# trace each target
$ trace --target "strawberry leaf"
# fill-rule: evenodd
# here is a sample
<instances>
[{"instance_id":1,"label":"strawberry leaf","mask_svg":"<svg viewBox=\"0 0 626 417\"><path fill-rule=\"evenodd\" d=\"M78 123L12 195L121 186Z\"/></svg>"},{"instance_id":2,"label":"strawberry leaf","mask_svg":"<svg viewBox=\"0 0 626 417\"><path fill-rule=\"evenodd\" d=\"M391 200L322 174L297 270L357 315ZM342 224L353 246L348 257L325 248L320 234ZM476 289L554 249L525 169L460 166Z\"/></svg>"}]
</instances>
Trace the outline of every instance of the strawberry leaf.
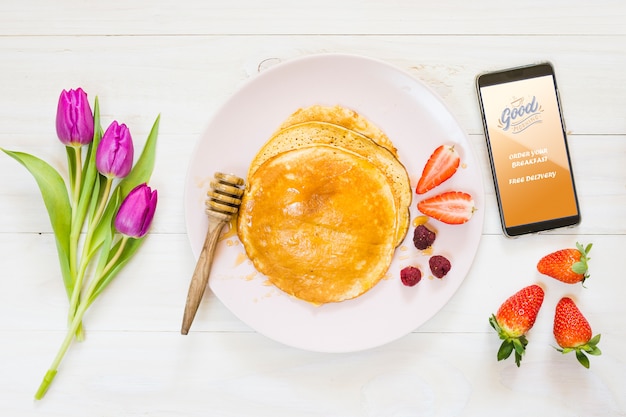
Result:
<instances>
[{"instance_id":1,"label":"strawberry leaf","mask_svg":"<svg viewBox=\"0 0 626 417\"><path fill-rule=\"evenodd\" d=\"M592 346L585 350L588 354L595 356L600 356L602 352L601 351L597 346Z\"/></svg>"},{"instance_id":2,"label":"strawberry leaf","mask_svg":"<svg viewBox=\"0 0 626 417\"><path fill-rule=\"evenodd\" d=\"M498 362L499 361L506 359L515 351L515 364L519 367L523 355L528 342L527 338L523 335L516 337L510 337L507 333L499 324L494 314L489 319L490 325L498 332L499 338L503 341L499 348L497 355Z\"/></svg>"},{"instance_id":3,"label":"strawberry leaf","mask_svg":"<svg viewBox=\"0 0 626 417\"><path fill-rule=\"evenodd\" d=\"M491 314L493 315L489 318L489 322L491 326L494 330L500 334L502 333L501 330L501 328L497 322L495 315Z\"/></svg>"},{"instance_id":4,"label":"strawberry leaf","mask_svg":"<svg viewBox=\"0 0 626 417\"><path fill-rule=\"evenodd\" d=\"M577 249L580 251L582 256L587 258L588 260L588 253L589 253L591 249L593 244L591 243L586 246L586 247L581 244L578 241L576 244Z\"/></svg>"},{"instance_id":5,"label":"strawberry leaf","mask_svg":"<svg viewBox=\"0 0 626 417\"><path fill-rule=\"evenodd\" d=\"M525 346L527 345L526 337L522 336L519 338L513 338L512 340L515 351L520 355L523 355L525 350Z\"/></svg>"},{"instance_id":6,"label":"strawberry leaf","mask_svg":"<svg viewBox=\"0 0 626 417\"><path fill-rule=\"evenodd\" d=\"M500 361L506 359L510 356L514 349L513 343L509 341L504 341L501 345L498 351L497 356L498 361Z\"/></svg>"},{"instance_id":7,"label":"strawberry leaf","mask_svg":"<svg viewBox=\"0 0 626 417\"><path fill-rule=\"evenodd\" d=\"M590 339L584 346L584 350L591 355L598 356L600 356L602 352L601 351L597 346L600 340L600 334L599 334Z\"/></svg>"},{"instance_id":8,"label":"strawberry leaf","mask_svg":"<svg viewBox=\"0 0 626 417\"><path fill-rule=\"evenodd\" d=\"M586 368L589 369L590 365L588 357L580 350L576 350L576 357L579 363Z\"/></svg>"},{"instance_id":9,"label":"strawberry leaf","mask_svg":"<svg viewBox=\"0 0 626 417\"><path fill-rule=\"evenodd\" d=\"M597 334L597 335L593 337L593 338L589 340L588 344L590 345L594 345L594 346L598 344L600 340L601 336L601 334Z\"/></svg>"},{"instance_id":10,"label":"strawberry leaf","mask_svg":"<svg viewBox=\"0 0 626 417\"><path fill-rule=\"evenodd\" d=\"M571 268L573 272L574 272L578 274L584 274L586 273L588 268L586 263L581 261L574 263Z\"/></svg>"}]
</instances>

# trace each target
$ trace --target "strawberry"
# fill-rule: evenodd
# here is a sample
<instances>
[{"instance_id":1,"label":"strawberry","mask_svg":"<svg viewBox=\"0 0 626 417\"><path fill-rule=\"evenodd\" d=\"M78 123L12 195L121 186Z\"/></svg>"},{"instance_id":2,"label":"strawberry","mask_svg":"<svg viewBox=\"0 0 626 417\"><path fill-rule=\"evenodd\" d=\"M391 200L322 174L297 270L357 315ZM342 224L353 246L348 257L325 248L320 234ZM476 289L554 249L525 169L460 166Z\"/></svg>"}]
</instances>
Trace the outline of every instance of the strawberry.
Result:
<instances>
[{"instance_id":1,"label":"strawberry","mask_svg":"<svg viewBox=\"0 0 626 417\"><path fill-rule=\"evenodd\" d=\"M476 210L472 196L466 193L458 191L448 191L421 201L419 202L417 207L419 211L428 216L445 223L450 224L462 224L470 220L473 214Z\"/></svg>"},{"instance_id":2,"label":"strawberry","mask_svg":"<svg viewBox=\"0 0 626 417\"><path fill-rule=\"evenodd\" d=\"M515 352L515 362L518 368L528 342L526 334L533 326L544 298L544 291L539 285L533 284L522 289L510 297L501 305L496 314L491 316L489 320L490 325L498 332L499 336L503 341L497 353L497 358L499 361L508 358L513 351Z\"/></svg>"},{"instance_id":3,"label":"strawberry","mask_svg":"<svg viewBox=\"0 0 626 417\"><path fill-rule=\"evenodd\" d=\"M583 283L589 277L588 268L588 261L590 258L588 254L593 244L590 244L585 247L579 243L576 243L576 249L571 248L558 250L545 256L538 262L537 267L539 272L563 282L570 284L574 284L579 282Z\"/></svg>"},{"instance_id":4,"label":"strawberry","mask_svg":"<svg viewBox=\"0 0 626 417\"><path fill-rule=\"evenodd\" d=\"M432 154L424 167L421 177L417 185L416 190L417 194L423 194L439 185L451 177L456 171L460 163L460 157L454 146L446 145L441 145Z\"/></svg>"},{"instance_id":5,"label":"strawberry","mask_svg":"<svg viewBox=\"0 0 626 417\"><path fill-rule=\"evenodd\" d=\"M564 354L574 351L580 364L589 369L589 359L585 353L597 356L601 354L600 350L597 346L600 340L599 334L592 338L592 330L587 320L582 314L572 299L565 297L558 302L555 312L553 332L558 345L562 348L555 348Z\"/></svg>"}]
</instances>

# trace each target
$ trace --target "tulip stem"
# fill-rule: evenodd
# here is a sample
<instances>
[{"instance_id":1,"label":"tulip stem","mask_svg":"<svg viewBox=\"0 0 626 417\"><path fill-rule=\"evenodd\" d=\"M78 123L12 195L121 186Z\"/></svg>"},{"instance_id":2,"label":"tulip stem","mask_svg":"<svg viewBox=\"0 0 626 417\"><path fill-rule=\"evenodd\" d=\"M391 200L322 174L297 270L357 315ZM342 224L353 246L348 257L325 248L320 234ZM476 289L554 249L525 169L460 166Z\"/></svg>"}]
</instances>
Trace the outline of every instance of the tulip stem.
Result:
<instances>
[{"instance_id":1,"label":"tulip stem","mask_svg":"<svg viewBox=\"0 0 626 417\"><path fill-rule=\"evenodd\" d=\"M130 236L122 235L122 239L119 246L117 251L104 268L101 274L101 277L104 277L109 271L117 261L121 255L127 242Z\"/></svg>"},{"instance_id":2,"label":"tulip stem","mask_svg":"<svg viewBox=\"0 0 626 417\"><path fill-rule=\"evenodd\" d=\"M88 226L87 235L85 239L80 265L75 279L75 283L70 301L69 320L71 321L75 316L79 302L81 292L85 273L91 259L89 255L91 251L91 241L94 232L101 218L109 196L112 182L112 178L107 178L104 191L102 194L98 207L94 216L89 222Z\"/></svg>"},{"instance_id":3,"label":"tulip stem","mask_svg":"<svg viewBox=\"0 0 626 417\"><path fill-rule=\"evenodd\" d=\"M71 187L72 191L72 217L70 229L70 267L72 278L75 280L76 269L77 265L77 257L78 239L82 226L77 224L79 214L78 209L82 176L82 156L81 146L73 146L75 161L75 167L73 175Z\"/></svg>"},{"instance_id":4,"label":"tulip stem","mask_svg":"<svg viewBox=\"0 0 626 417\"><path fill-rule=\"evenodd\" d=\"M74 146L76 167L74 187L73 188L73 200L76 207L79 201L80 193L82 178L82 146Z\"/></svg>"},{"instance_id":5,"label":"tulip stem","mask_svg":"<svg viewBox=\"0 0 626 417\"><path fill-rule=\"evenodd\" d=\"M82 287L82 284L87 266L89 262L83 254L81 261L80 266L77 273L74 287L71 295L69 313L68 319L70 323L72 323L77 314L78 307L80 300L80 295ZM83 338L82 335L77 334L77 339L82 341Z\"/></svg>"},{"instance_id":6,"label":"tulip stem","mask_svg":"<svg viewBox=\"0 0 626 417\"><path fill-rule=\"evenodd\" d=\"M93 218L90 223L90 228L95 225L99 222L102 215L106 206L111 188L113 178L106 177L105 188L102 195L99 205Z\"/></svg>"},{"instance_id":7,"label":"tulip stem","mask_svg":"<svg viewBox=\"0 0 626 417\"><path fill-rule=\"evenodd\" d=\"M81 303L73 319L59 350L52 363L49 369L46 373L35 395L35 399L39 400L43 398L57 373L57 370L74 337L77 330L82 321L82 318L88 305L87 303Z\"/></svg>"},{"instance_id":8,"label":"tulip stem","mask_svg":"<svg viewBox=\"0 0 626 417\"><path fill-rule=\"evenodd\" d=\"M82 301L79 303L69 328L59 350L54 358L50 367L46 373L35 395L35 399L39 400L44 397L58 371L58 368L63 358L70 346L82 322L83 317L89 306L93 300L89 301L91 297L98 285L100 280L107 274L120 257L129 238L128 236L123 236L117 252L106 265L99 277L91 282Z\"/></svg>"},{"instance_id":9,"label":"tulip stem","mask_svg":"<svg viewBox=\"0 0 626 417\"><path fill-rule=\"evenodd\" d=\"M89 301L101 278L105 276L105 275L109 268L106 268L99 277L91 282L88 289L87 289L85 298L81 301L72 320L62 344L49 369L46 373L35 395L35 399L39 400L43 398L57 373L58 368L63 358L81 325L83 317L91 302ZM117 254L118 258L125 243L124 239ZM110 263L115 261L113 258Z\"/></svg>"},{"instance_id":10,"label":"tulip stem","mask_svg":"<svg viewBox=\"0 0 626 417\"><path fill-rule=\"evenodd\" d=\"M80 287L77 288L77 284L78 250L80 233L83 225L77 223L80 221L79 206L82 178L82 145L72 146L74 157L74 171L71 179L72 201L72 206L70 230L69 264L70 274L72 281L71 293L68 294L70 301L69 321L72 322L76 308L76 303L72 300L78 296L77 292L80 292ZM84 339L82 326L78 325L76 335L79 340Z\"/></svg>"}]
</instances>

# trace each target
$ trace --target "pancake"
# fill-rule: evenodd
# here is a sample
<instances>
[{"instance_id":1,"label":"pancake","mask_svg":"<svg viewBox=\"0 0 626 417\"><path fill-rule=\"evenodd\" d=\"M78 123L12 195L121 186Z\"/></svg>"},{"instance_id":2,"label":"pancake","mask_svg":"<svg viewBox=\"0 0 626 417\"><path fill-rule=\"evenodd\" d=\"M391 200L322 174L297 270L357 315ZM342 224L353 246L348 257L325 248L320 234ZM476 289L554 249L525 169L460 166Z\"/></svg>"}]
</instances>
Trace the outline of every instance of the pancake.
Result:
<instances>
[{"instance_id":1,"label":"pancake","mask_svg":"<svg viewBox=\"0 0 626 417\"><path fill-rule=\"evenodd\" d=\"M396 247L404 240L409 226L409 208L412 198L412 191L408 174L401 162L387 149L375 143L367 137L346 128L326 122L306 122L287 127L274 135L261 149L251 163L248 173L248 177L252 176L261 165L269 159L281 153L301 147L320 144L325 145L330 145L353 152L367 159L378 168L386 177L392 189L397 210L396 235Z\"/></svg>"},{"instance_id":2,"label":"pancake","mask_svg":"<svg viewBox=\"0 0 626 417\"><path fill-rule=\"evenodd\" d=\"M366 136L379 145L384 147L397 157L397 151L392 142L383 131L366 118L352 110L338 105L332 106L315 105L305 108L301 108L288 117L285 121L278 129L281 130L293 125L313 121L326 122L341 126L345 128Z\"/></svg>"},{"instance_id":3,"label":"pancake","mask_svg":"<svg viewBox=\"0 0 626 417\"><path fill-rule=\"evenodd\" d=\"M332 146L316 144L282 152L265 161L248 179L238 219L238 234L248 256L258 271L266 276L276 287L300 299L316 304L336 302L354 298L369 290L384 276L390 265L395 249L396 206L392 188L386 177L376 165L356 153Z\"/></svg>"}]
</instances>

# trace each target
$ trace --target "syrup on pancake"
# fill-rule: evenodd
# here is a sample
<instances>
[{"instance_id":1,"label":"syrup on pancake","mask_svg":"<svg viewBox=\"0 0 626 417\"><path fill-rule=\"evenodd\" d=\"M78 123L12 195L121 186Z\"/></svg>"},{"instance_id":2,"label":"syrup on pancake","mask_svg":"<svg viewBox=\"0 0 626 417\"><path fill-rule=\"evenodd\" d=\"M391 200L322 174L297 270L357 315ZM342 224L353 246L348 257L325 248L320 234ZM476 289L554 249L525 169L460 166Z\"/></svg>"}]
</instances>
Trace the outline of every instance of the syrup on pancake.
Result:
<instances>
[{"instance_id":1,"label":"syrup on pancake","mask_svg":"<svg viewBox=\"0 0 626 417\"><path fill-rule=\"evenodd\" d=\"M246 187L238 219L237 232L248 257L258 271L266 276L277 287L295 297L317 305L355 298L372 288L386 274L397 246L403 241L409 226L409 209L412 193L407 171L397 158L397 150L384 132L358 113L342 107L311 106L297 111L288 118L258 152L250 165Z\"/></svg>"},{"instance_id":2,"label":"syrup on pancake","mask_svg":"<svg viewBox=\"0 0 626 417\"><path fill-rule=\"evenodd\" d=\"M303 300L316 304L341 301L356 297L373 287L386 273L394 254L396 212L393 193L385 176L376 166L357 154L331 146L319 145L302 147L281 153L263 163L251 177L239 212L238 231L246 252L258 271L267 276L272 283L285 292Z\"/></svg>"}]
</instances>

